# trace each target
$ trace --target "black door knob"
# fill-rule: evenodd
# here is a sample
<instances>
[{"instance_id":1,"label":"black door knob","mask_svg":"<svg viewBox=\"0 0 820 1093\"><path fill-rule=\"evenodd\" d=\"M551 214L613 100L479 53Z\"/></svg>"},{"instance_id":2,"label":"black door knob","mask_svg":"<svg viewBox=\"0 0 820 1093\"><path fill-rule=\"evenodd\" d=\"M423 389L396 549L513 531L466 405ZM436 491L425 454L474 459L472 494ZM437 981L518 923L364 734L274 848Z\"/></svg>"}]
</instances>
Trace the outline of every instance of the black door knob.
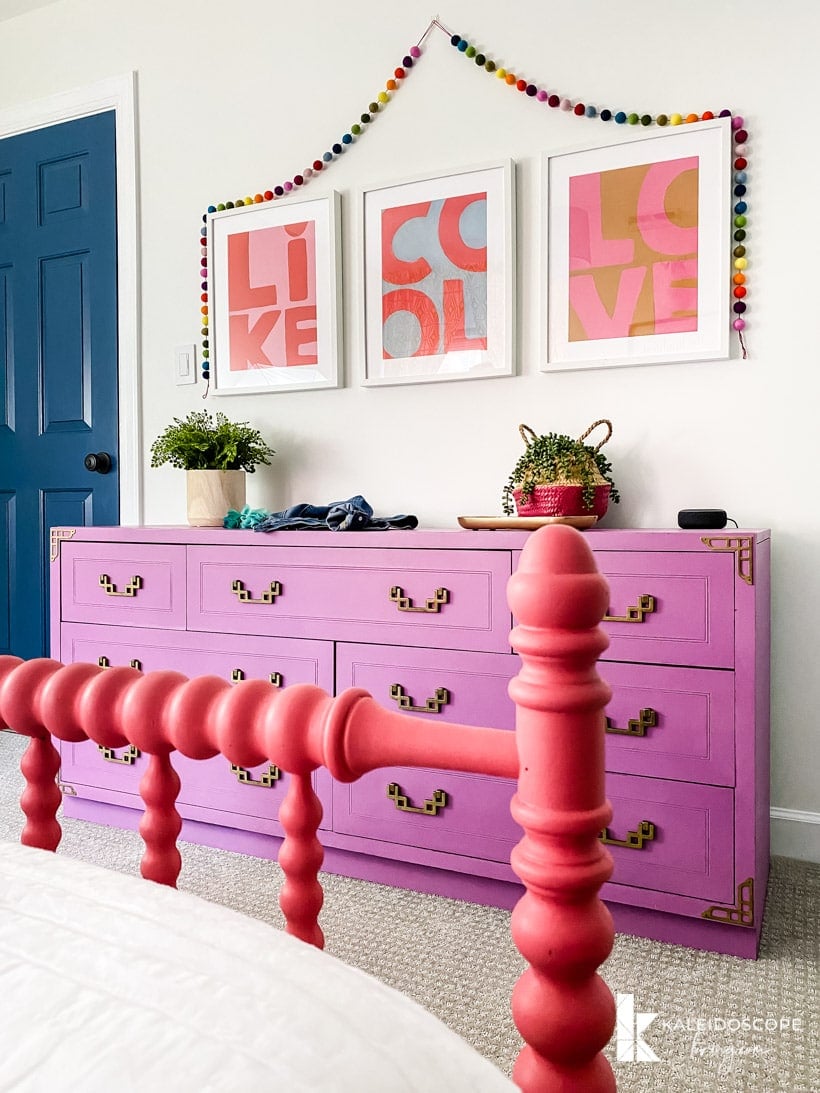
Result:
<instances>
[{"instance_id":1,"label":"black door knob","mask_svg":"<svg viewBox=\"0 0 820 1093\"><path fill-rule=\"evenodd\" d=\"M106 474L111 470L112 464L111 456L105 452L90 453L85 456L84 461L85 468L89 471Z\"/></svg>"}]
</instances>

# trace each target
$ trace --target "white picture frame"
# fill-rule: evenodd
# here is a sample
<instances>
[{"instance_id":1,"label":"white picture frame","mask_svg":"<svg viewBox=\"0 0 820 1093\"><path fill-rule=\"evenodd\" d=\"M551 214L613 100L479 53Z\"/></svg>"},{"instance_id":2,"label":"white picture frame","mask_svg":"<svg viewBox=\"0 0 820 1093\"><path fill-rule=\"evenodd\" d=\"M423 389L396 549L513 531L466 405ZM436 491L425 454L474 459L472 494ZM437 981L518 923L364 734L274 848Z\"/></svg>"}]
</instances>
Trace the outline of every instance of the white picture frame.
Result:
<instances>
[{"instance_id":1,"label":"white picture frame","mask_svg":"<svg viewBox=\"0 0 820 1093\"><path fill-rule=\"evenodd\" d=\"M514 375L515 371L514 320L514 240L515 236L514 169L511 159L479 167L470 167L366 189L360 193L362 249L362 339L365 349L363 386L440 382Z\"/></svg>"},{"instance_id":2,"label":"white picture frame","mask_svg":"<svg viewBox=\"0 0 820 1093\"><path fill-rule=\"evenodd\" d=\"M339 194L335 192L321 198L255 204L209 214L207 220L208 258L208 305L211 391L216 395L285 392L339 387L341 380L342 315L341 298L341 218Z\"/></svg>"},{"instance_id":3,"label":"white picture frame","mask_svg":"<svg viewBox=\"0 0 820 1093\"><path fill-rule=\"evenodd\" d=\"M543 252L541 302L545 320L545 371L726 359L730 356L731 284L731 120L727 118L629 134L620 133L610 144L543 154L541 177L542 238Z\"/></svg>"}]
</instances>

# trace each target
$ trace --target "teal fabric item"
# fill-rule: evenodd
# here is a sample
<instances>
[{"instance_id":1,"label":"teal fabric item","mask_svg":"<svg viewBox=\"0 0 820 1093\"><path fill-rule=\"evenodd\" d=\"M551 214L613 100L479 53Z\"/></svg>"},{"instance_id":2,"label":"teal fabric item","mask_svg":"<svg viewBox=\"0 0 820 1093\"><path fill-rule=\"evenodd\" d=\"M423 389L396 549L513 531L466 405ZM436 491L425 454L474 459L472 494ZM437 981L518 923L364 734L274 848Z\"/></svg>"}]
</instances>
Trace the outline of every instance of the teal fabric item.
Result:
<instances>
[{"instance_id":1,"label":"teal fabric item","mask_svg":"<svg viewBox=\"0 0 820 1093\"><path fill-rule=\"evenodd\" d=\"M223 527L230 529L254 529L271 515L267 510L261 509L252 509L246 505L240 512L233 510L229 510L223 521Z\"/></svg>"}]
</instances>

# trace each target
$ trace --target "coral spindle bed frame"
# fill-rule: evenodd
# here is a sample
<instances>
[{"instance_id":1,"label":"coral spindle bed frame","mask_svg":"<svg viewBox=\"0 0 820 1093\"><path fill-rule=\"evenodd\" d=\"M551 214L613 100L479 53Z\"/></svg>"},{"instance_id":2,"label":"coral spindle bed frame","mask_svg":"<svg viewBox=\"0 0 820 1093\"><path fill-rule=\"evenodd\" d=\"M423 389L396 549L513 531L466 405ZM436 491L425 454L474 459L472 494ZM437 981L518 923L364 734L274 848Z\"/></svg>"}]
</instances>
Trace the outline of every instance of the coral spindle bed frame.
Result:
<instances>
[{"instance_id":1,"label":"coral spindle bed frame","mask_svg":"<svg viewBox=\"0 0 820 1093\"><path fill-rule=\"evenodd\" d=\"M145 845L140 871L145 878L174 887L182 864L176 842L182 823L174 805L181 785L170 758L174 750L197 760L221 754L232 763L248 767L271 761L293 775L279 817L286 834L278 856L285 878L279 899L288 932L321 949L324 937L317 921L324 897L317 876L324 854L316 835L322 810L311 784L311 772L324 765L337 780L348 782L379 766L428 766L519 779L510 809L524 832L510 859L526 890L512 914L512 937L529 965L513 990L512 1013L525 1043L512 1077L522 1091L614 1091L614 1075L602 1049L614 1031L614 998L596 970L612 950L613 921L597 893L612 871L611 857L597 838L612 816L604 791L604 709L612 694L595 669L608 640L599 625L608 605L608 588L581 533L565 526L549 526L532 534L508 586L508 600L516 622L510 639L523 664L508 688L516 707L516 733L489 728L435 724L382 708L365 690L351 689L334 698L315 686L298 684L278 691L259 679L233 685L211 675L189 679L171 670L142 674L135 669L0 657L0 725L32 737L21 764L26 783L20 804L26 817L21 842L54 851L62 834L56 815L61 797L56 781L60 758L50 736L75 743L89 739L112 749L132 744L151 757L139 789L146 808L139 829Z\"/></svg>"}]
</instances>

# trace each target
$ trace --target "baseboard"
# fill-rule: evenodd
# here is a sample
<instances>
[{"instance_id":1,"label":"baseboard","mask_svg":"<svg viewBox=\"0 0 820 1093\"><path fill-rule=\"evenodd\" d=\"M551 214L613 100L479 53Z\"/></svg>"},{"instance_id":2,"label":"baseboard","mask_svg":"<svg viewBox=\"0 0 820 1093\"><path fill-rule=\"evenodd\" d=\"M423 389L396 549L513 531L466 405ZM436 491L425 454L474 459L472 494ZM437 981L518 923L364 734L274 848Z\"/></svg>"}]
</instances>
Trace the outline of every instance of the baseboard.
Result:
<instances>
[{"instance_id":1,"label":"baseboard","mask_svg":"<svg viewBox=\"0 0 820 1093\"><path fill-rule=\"evenodd\" d=\"M820 864L820 813L780 808L771 808L771 851L773 855L797 859Z\"/></svg>"}]
</instances>

